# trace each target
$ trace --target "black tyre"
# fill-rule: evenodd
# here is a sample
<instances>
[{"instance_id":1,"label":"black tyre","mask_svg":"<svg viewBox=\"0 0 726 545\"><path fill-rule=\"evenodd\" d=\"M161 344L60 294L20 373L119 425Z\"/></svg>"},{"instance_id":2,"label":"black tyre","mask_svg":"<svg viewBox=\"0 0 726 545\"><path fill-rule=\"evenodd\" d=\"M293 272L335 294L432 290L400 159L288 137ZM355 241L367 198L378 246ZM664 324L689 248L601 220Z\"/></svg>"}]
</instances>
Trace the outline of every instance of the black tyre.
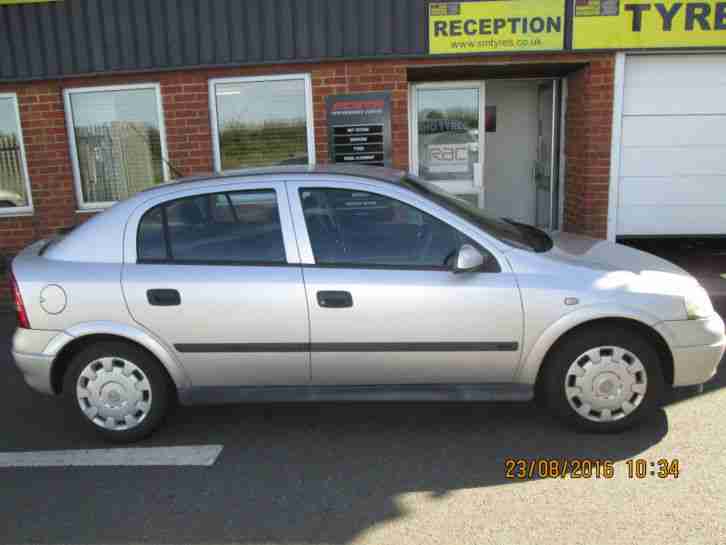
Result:
<instances>
[{"instance_id":1,"label":"black tyre","mask_svg":"<svg viewBox=\"0 0 726 545\"><path fill-rule=\"evenodd\" d=\"M109 341L92 345L84 349L73 358L64 377L63 393L69 408L78 415L82 423L110 441L118 443L134 442L150 435L163 421L172 403L173 385L158 361L142 349L124 342Z\"/></svg>"},{"instance_id":2,"label":"black tyre","mask_svg":"<svg viewBox=\"0 0 726 545\"><path fill-rule=\"evenodd\" d=\"M657 350L644 338L635 331L609 326L597 326L579 330L568 336L548 356L541 373L539 388L544 404L558 417L570 425L587 432L612 433L622 431L649 417L659 408L664 390L664 380Z\"/></svg>"}]
</instances>

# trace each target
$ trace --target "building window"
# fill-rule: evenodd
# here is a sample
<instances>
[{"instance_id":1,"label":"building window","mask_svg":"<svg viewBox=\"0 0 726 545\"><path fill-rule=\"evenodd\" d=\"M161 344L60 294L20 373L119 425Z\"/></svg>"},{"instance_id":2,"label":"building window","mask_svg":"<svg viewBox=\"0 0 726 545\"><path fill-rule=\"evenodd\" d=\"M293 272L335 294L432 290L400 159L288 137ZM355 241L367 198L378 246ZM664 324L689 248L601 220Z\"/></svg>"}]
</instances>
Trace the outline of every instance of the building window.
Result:
<instances>
[{"instance_id":1,"label":"building window","mask_svg":"<svg viewBox=\"0 0 726 545\"><path fill-rule=\"evenodd\" d=\"M163 117L158 83L114 87L69 89L65 91L65 106L78 200L81 208L95 208L104 207L164 181L168 178Z\"/></svg>"},{"instance_id":2,"label":"building window","mask_svg":"<svg viewBox=\"0 0 726 545\"><path fill-rule=\"evenodd\" d=\"M30 192L29 183L17 98L15 94L0 94L0 216L28 212L32 211L32 201Z\"/></svg>"},{"instance_id":3,"label":"building window","mask_svg":"<svg viewBox=\"0 0 726 545\"><path fill-rule=\"evenodd\" d=\"M210 79L211 115L216 170L220 171L251 167L299 164L314 164L315 158L312 113L312 94L309 74L242 78Z\"/></svg>"}]
</instances>

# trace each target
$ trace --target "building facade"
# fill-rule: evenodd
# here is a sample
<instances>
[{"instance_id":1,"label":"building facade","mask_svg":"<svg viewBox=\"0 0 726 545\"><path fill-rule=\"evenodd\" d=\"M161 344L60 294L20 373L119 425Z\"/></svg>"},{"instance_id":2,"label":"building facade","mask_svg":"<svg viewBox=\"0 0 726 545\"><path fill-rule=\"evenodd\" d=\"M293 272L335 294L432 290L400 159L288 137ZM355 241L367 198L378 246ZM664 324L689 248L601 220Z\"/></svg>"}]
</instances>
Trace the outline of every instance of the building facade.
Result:
<instances>
[{"instance_id":1,"label":"building facade","mask_svg":"<svg viewBox=\"0 0 726 545\"><path fill-rule=\"evenodd\" d=\"M530 0L436 3L423 0L82 0L16 2L0 2L0 232L0 254L11 255L29 243L76 224L130 194L178 176L264 165L337 161L387 165L410 170L492 213L532 224L605 238L653 236L726 236L726 130L726 2L629 4L616 0Z\"/></svg>"}]
</instances>

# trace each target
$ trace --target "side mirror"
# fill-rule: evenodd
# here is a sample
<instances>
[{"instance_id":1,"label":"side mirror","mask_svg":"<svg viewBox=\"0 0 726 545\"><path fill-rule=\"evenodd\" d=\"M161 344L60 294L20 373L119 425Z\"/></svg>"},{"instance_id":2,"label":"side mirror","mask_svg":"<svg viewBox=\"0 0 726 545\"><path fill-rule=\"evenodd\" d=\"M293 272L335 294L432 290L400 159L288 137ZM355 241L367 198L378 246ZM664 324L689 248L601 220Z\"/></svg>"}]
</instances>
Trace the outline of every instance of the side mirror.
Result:
<instances>
[{"instance_id":1,"label":"side mirror","mask_svg":"<svg viewBox=\"0 0 726 545\"><path fill-rule=\"evenodd\" d=\"M463 244L457 253L453 269L454 274L475 271L481 268L484 263L484 257L479 250L469 244Z\"/></svg>"}]
</instances>

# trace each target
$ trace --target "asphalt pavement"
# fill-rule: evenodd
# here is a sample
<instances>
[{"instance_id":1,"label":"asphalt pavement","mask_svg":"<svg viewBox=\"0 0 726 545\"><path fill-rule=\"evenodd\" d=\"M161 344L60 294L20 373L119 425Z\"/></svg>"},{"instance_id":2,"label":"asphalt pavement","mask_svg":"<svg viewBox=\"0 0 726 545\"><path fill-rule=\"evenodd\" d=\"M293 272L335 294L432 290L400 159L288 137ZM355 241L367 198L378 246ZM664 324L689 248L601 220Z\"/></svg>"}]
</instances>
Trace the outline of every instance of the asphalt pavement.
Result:
<instances>
[{"instance_id":1,"label":"asphalt pavement","mask_svg":"<svg viewBox=\"0 0 726 545\"><path fill-rule=\"evenodd\" d=\"M692 389L671 395L663 409L642 427L616 436L583 435L564 428L532 404L302 404L180 408L157 434L137 447L223 446L213 465L149 467L41 467L0 469L0 543L281 543L489 544L726 543L726 436L723 432L726 407L726 364L700 394ZM0 366L5 374L0 384L0 453L109 448L69 420L61 402L29 391L9 359L9 337L14 326L12 314L0 313ZM506 479L505 460L509 459L613 460L614 478ZM650 475L638 480L628 477L628 460L644 459L648 465L662 458L679 461L680 476L663 479Z\"/></svg>"}]
</instances>

